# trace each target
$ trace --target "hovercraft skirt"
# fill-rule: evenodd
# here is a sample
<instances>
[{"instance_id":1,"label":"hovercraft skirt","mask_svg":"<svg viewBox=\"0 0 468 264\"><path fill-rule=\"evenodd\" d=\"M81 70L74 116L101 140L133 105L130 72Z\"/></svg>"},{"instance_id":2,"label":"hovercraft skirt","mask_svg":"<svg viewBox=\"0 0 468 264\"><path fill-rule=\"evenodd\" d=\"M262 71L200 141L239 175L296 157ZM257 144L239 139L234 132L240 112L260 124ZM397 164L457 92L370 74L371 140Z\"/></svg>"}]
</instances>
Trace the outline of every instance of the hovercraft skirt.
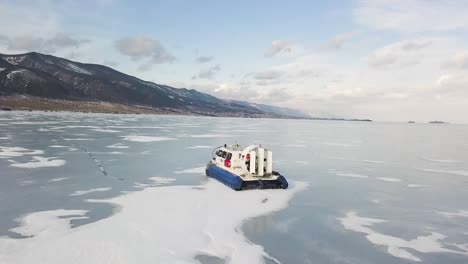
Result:
<instances>
[{"instance_id":1,"label":"hovercraft skirt","mask_svg":"<svg viewBox=\"0 0 468 264\"><path fill-rule=\"evenodd\" d=\"M206 169L206 175L215 179L216 179L232 189L238 191L238 190L259 189L285 189L288 187L288 183L284 177L280 175L276 180L263 180L261 179L253 181L243 181L240 177L229 172L215 165L209 165Z\"/></svg>"}]
</instances>

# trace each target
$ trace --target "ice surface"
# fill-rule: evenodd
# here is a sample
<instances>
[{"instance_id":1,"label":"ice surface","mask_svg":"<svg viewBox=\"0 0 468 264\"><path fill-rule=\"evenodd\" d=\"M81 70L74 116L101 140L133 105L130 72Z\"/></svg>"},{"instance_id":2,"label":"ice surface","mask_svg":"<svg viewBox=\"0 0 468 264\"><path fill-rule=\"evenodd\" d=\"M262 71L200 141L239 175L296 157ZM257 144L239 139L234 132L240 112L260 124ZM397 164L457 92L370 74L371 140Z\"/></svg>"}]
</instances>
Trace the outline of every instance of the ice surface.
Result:
<instances>
[{"instance_id":1,"label":"ice surface","mask_svg":"<svg viewBox=\"0 0 468 264\"><path fill-rule=\"evenodd\" d=\"M204 167L199 167L187 169L176 171L173 173L180 174L184 174L182 173L189 174L205 174L206 166L202 166Z\"/></svg>"},{"instance_id":2,"label":"ice surface","mask_svg":"<svg viewBox=\"0 0 468 264\"><path fill-rule=\"evenodd\" d=\"M385 177L377 177L377 179L388 182L401 182L402 180L397 178Z\"/></svg>"},{"instance_id":3,"label":"ice surface","mask_svg":"<svg viewBox=\"0 0 468 264\"><path fill-rule=\"evenodd\" d=\"M204 254L226 259L231 263L263 263L263 258L267 256L262 247L247 241L239 227L246 219L267 214L286 207L293 194L306 188L306 184L292 181L289 190L271 190L236 192L213 180L208 180L200 189L189 186L164 186L156 188L148 188L141 191L127 194L108 201L121 207L121 210L111 217L89 224L70 229L70 220L84 218L86 212L78 210L61 210L38 212L27 215L20 220L21 226L10 231L34 237L22 239L13 239L0 236L0 255L4 263L13 263L17 264L38 262L51 264L76 263L195 263L195 255ZM261 201L268 199L266 203Z\"/></svg>"},{"instance_id":4,"label":"ice surface","mask_svg":"<svg viewBox=\"0 0 468 264\"><path fill-rule=\"evenodd\" d=\"M59 145L52 145L48 147L52 148L67 148L67 146Z\"/></svg>"},{"instance_id":5,"label":"ice surface","mask_svg":"<svg viewBox=\"0 0 468 264\"><path fill-rule=\"evenodd\" d=\"M468 250L454 250L447 247L452 245L459 246L459 245L451 243L451 244L440 242L447 237L439 233L433 232L429 235L416 237L415 239L409 240L380 233L370 228L373 224L379 224L387 222L386 220L362 217L358 216L356 212L348 212L344 218L338 218L345 229L366 234L367 240L376 245L382 246L386 246L388 253L396 257L402 258L414 261L421 261L421 257L417 256L404 249L410 249L422 253L450 253L468 255Z\"/></svg>"},{"instance_id":6,"label":"ice surface","mask_svg":"<svg viewBox=\"0 0 468 264\"><path fill-rule=\"evenodd\" d=\"M96 188L88 190L76 191L73 193L69 195L71 196L79 196L95 192L104 192L112 190L112 188L110 187L105 187L103 188Z\"/></svg>"},{"instance_id":7,"label":"ice surface","mask_svg":"<svg viewBox=\"0 0 468 264\"><path fill-rule=\"evenodd\" d=\"M286 144L282 146L289 147L293 147L304 148L307 146L303 144Z\"/></svg>"},{"instance_id":8,"label":"ice surface","mask_svg":"<svg viewBox=\"0 0 468 264\"><path fill-rule=\"evenodd\" d=\"M55 157L51 157L49 158L45 157L33 156L33 160L29 162L23 163L19 163L15 162L9 166L20 168L28 168L32 169L32 168L53 167L59 167L65 165L66 161L64 160L59 159L55 159Z\"/></svg>"},{"instance_id":9,"label":"ice surface","mask_svg":"<svg viewBox=\"0 0 468 264\"><path fill-rule=\"evenodd\" d=\"M299 220L299 218L297 217L291 217L293 218L288 218L275 224L275 228L279 231L283 233L287 233Z\"/></svg>"},{"instance_id":10,"label":"ice surface","mask_svg":"<svg viewBox=\"0 0 468 264\"><path fill-rule=\"evenodd\" d=\"M468 217L468 210L460 210L456 212L437 212L437 213L450 218L457 217Z\"/></svg>"},{"instance_id":11,"label":"ice surface","mask_svg":"<svg viewBox=\"0 0 468 264\"><path fill-rule=\"evenodd\" d=\"M329 146L346 147L352 147L353 145L348 143L344 143L330 142L325 142L321 144Z\"/></svg>"},{"instance_id":12,"label":"ice surface","mask_svg":"<svg viewBox=\"0 0 468 264\"><path fill-rule=\"evenodd\" d=\"M306 161L295 161L296 163L304 165L309 165L310 163Z\"/></svg>"},{"instance_id":13,"label":"ice surface","mask_svg":"<svg viewBox=\"0 0 468 264\"><path fill-rule=\"evenodd\" d=\"M128 141L139 142L153 142L162 141L173 140L177 140L174 138L167 137L149 136L130 135L128 136L123 136L123 139Z\"/></svg>"}]
</instances>

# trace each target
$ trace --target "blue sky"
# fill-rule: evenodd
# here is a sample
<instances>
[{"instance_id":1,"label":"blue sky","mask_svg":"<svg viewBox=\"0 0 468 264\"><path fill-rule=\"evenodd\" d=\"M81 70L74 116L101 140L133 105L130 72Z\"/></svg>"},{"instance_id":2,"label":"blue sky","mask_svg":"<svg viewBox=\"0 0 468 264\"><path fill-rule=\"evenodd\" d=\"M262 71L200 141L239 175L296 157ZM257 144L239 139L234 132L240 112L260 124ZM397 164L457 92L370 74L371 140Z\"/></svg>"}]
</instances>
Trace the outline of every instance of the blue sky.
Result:
<instances>
[{"instance_id":1,"label":"blue sky","mask_svg":"<svg viewBox=\"0 0 468 264\"><path fill-rule=\"evenodd\" d=\"M389 121L424 121L439 119L455 122L468 122L468 19L465 1L401 0L309 1L141 1L105 0L86 1L22 0L16 1L0 0L0 53L17 53L37 51L65 57L77 61L104 64L140 78L177 87L194 88L220 97L297 108L318 116L363 117Z\"/></svg>"}]
</instances>

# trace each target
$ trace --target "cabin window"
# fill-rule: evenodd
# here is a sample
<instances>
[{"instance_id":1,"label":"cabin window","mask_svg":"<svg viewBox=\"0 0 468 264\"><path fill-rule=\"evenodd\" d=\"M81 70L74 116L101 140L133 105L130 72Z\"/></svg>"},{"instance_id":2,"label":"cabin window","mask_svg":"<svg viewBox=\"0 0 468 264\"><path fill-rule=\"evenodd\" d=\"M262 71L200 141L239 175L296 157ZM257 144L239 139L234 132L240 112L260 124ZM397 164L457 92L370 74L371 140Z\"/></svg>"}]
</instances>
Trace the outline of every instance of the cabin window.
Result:
<instances>
[{"instance_id":1,"label":"cabin window","mask_svg":"<svg viewBox=\"0 0 468 264\"><path fill-rule=\"evenodd\" d=\"M231 160L232 156L232 153L228 153L226 159L227 160Z\"/></svg>"},{"instance_id":2,"label":"cabin window","mask_svg":"<svg viewBox=\"0 0 468 264\"><path fill-rule=\"evenodd\" d=\"M219 150L216 152L216 156L222 157L220 156L222 156L222 152L224 151Z\"/></svg>"},{"instance_id":3,"label":"cabin window","mask_svg":"<svg viewBox=\"0 0 468 264\"><path fill-rule=\"evenodd\" d=\"M224 159L226 159L227 155L227 152L223 151L222 152L221 158L222 157Z\"/></svg>"}]
</instances>

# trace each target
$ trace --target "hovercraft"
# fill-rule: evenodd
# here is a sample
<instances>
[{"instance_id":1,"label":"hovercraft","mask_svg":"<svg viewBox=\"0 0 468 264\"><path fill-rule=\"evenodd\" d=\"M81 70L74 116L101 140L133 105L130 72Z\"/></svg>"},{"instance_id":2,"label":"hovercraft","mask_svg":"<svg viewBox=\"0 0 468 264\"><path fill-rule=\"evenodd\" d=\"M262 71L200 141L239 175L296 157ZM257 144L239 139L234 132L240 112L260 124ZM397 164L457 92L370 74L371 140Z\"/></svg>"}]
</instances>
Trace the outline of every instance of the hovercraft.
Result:
<instances>
[{"instance_id":1,"label":"hovercraft","mask_svg":"<svg viewBox=\"0 0 468 264\"><path fill-rule=\"evenodd\" d=\"M279 173L272 170L273 166L272 161L272 151L261 147L261 145L251 145L245 148L238 144L228 146L226 145L218 147L213 150L212 159L207 165L206 170L206 175L218 180L227 186L235 190L260 189L285 189L289 186L287 180Z\"/></svg>"}]
</instances>

